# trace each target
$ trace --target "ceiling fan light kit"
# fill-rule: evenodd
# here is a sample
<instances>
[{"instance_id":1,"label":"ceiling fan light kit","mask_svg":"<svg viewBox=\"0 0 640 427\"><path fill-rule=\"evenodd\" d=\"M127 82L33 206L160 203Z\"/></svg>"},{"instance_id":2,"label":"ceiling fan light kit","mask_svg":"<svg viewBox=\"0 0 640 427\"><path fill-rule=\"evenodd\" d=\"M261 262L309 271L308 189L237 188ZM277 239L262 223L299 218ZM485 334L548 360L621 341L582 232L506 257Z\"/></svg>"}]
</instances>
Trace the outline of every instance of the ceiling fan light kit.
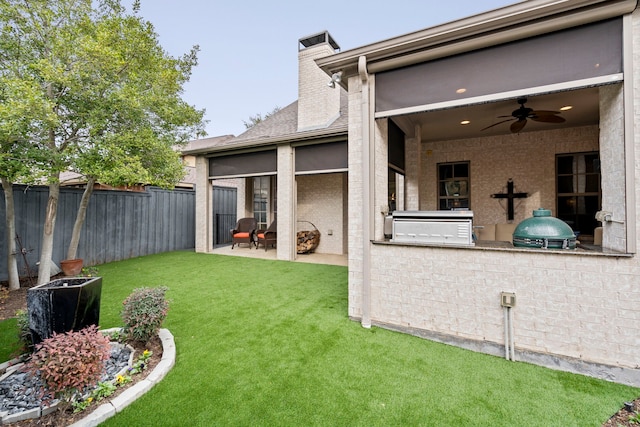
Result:
<instances>
[{"instance_id":1,"label":"ceiling fan light kit","mask_svg":"<svg viewBox=\"0 0 640 427\"><path fill-rule=\"evenodd\" d=\"M498 118L507 118L482 129L482 131L507 122L513 122L510 127L510 131L513 133L519 133L524 127L529 119L535 121L549 123L560 123L565 122L565 118L558 116L559 111L539 110L534 110L523 105L527 102L527 98L522 97L517 99L517 103L521 106L510 114L512 115L506 115L498 116Z\"/></svg>"}]
</instances>

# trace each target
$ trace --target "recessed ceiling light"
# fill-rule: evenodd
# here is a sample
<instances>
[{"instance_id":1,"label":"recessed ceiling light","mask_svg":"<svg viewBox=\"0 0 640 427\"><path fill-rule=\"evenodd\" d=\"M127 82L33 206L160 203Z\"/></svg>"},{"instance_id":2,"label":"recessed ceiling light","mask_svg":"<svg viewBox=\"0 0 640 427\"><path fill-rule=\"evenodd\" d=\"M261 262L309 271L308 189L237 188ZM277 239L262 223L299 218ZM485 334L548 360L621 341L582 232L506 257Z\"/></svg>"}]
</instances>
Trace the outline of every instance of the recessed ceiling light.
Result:
<instances>
[{"instance_id":1,"label":"recessed ceiling light","mask_svg":"<svg viewBox=\"0 0 640 427\"><path fill-rule=\"evenodd\" d=\"M470 124L470 121L468 120L464 120L459 123L462 125L466 125Z\"/></svg>"},{"instance_id":2,"label":"recessed ceiling light","mask_svg":"<svg viewBox=\"0 0 640 427\"><path fill-rule=\"evenodd\" d=\"M572 109L574 107L570 105L566 105L568 106L564 106L560 108L560 111L567 111Z\"/></svg>"},{"instance_id":3,"label":"recessed ceiling light","mask_svg":"<svg viewBox=\"0 0 640 427\"><path fill-rule=\"evenodd\" d=\"M468 90L465 88L460 88L456 90L456 93L459 94L465 93Z\"/></svg>"}]
</instances>

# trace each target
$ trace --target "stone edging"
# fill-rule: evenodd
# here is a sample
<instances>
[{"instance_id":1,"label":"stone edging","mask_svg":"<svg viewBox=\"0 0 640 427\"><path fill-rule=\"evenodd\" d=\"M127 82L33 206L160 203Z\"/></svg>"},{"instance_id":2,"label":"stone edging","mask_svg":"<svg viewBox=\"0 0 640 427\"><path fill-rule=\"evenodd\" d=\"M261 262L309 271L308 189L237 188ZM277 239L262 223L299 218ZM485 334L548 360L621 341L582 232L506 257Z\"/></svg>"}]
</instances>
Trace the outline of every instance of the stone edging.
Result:
<instances>
[{"instance_id":1,"label":"stone edging","mask_svg":"<svg viewBox=\"0 0 640 427\"><path fill-rule=\"evenodd\" d=\"M125 408L152 388L157 383L162 380L175 364L176 349L173 335L166 329L160 329L158 335L162 343L163 353L161 360L147 376L147 377L124 391L109 402L102 404L84 418L70 425L69 427L94 427L120 412Z\"/></svg>"}]
</instances>

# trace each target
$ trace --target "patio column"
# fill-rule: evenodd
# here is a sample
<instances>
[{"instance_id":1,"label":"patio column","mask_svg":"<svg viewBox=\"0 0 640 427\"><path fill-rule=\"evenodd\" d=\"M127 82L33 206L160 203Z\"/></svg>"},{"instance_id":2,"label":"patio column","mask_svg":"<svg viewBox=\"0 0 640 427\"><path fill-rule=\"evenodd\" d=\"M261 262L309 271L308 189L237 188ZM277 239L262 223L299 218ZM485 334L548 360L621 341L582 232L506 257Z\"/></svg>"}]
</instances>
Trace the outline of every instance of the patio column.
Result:
<instances>
[{"instance_id":1,"label":"patio column","mask_svg":"<svg viewBox=\"0 0 640 427\"><path fill-rule=\"evenodd\" d=\"M405 210L420 210L419 187L419 181L421 166L421 126L416 124L413 137L406 139L405 162L406 173L405 182L405 187L406 191L405 198Z\"/></svg>"},{"instance_id":2,"label":"patio column","mask_svg":"<svg viewBox=\"0 0 640 427\"><path fill-rule=\"evenodd\" d=\"M209 163L207 158L203 156L196 156L196 181L195 185L196 197L195 239L195 252L209 252L213 249L212 234L212 191L211 184L209 180Z\"/></svg>"},{"instance_id":3,"label":"patio column","mask_svg":"<svg viewBox=\"0 0 640 427\"><path fill-rule=\"evenodd\" d=\"M294 163L294 151L290 145L279 145L277 151L277 248L277 259L292 261L295 259L296 249L295 243L296 237L296 199L295 186Z\"/></svg>"}]
</instances>

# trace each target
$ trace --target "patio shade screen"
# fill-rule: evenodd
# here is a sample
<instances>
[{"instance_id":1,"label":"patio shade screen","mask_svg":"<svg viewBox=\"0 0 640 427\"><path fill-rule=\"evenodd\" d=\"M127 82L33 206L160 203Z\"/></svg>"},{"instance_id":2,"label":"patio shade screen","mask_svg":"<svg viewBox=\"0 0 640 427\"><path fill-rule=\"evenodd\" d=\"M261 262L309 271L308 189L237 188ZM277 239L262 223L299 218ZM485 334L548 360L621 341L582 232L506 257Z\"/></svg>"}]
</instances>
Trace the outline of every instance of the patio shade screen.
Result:
<instances>
[{"instance_id":1,"label":"patio shade screen","mask_svg":"<svg viewBox=\"0 0 640 427\"><path fill-rule=\"evenodd\" d=\"M389 166L397 172L403 174L405 173L405 133L391 120L389 120L388 137L388 158Z\"/></svg>"},{"instance_id":2,"label":"patio shade screen","mask_svg":"<svg viewBox=\"0 0 640 427\"><path fill-rule=\"evenodd\" d=\"M375 104L376 113L498 93L514 90L568 82L622 73L622 18L617 18L508 43L376 74L376 86Z\"/></svg>"},{"instance_id":3,"label":"patio shade screen","mask_svg":"<svg viewBox=\"0 0 640 427\"><path fill-rule=\"evenodd\" d=\"M346 140L338 142L334 142L310 145L299 146L295 148L295 172L299 173L347 171L348 167L348 148Z\"/></svg>"},{"instance_id":4,"label":"patio shade screen","mask_svg":"<svg viewBox=\"0 0 640 427\"><path fill-rule=\"evenodd\" d=\"M255 152L213 157L209 159L209 178L215 178L237 176L251 176L272 175L277 173L277 156L276 150L268 150Z\"/></svg>"}]
</instances>

